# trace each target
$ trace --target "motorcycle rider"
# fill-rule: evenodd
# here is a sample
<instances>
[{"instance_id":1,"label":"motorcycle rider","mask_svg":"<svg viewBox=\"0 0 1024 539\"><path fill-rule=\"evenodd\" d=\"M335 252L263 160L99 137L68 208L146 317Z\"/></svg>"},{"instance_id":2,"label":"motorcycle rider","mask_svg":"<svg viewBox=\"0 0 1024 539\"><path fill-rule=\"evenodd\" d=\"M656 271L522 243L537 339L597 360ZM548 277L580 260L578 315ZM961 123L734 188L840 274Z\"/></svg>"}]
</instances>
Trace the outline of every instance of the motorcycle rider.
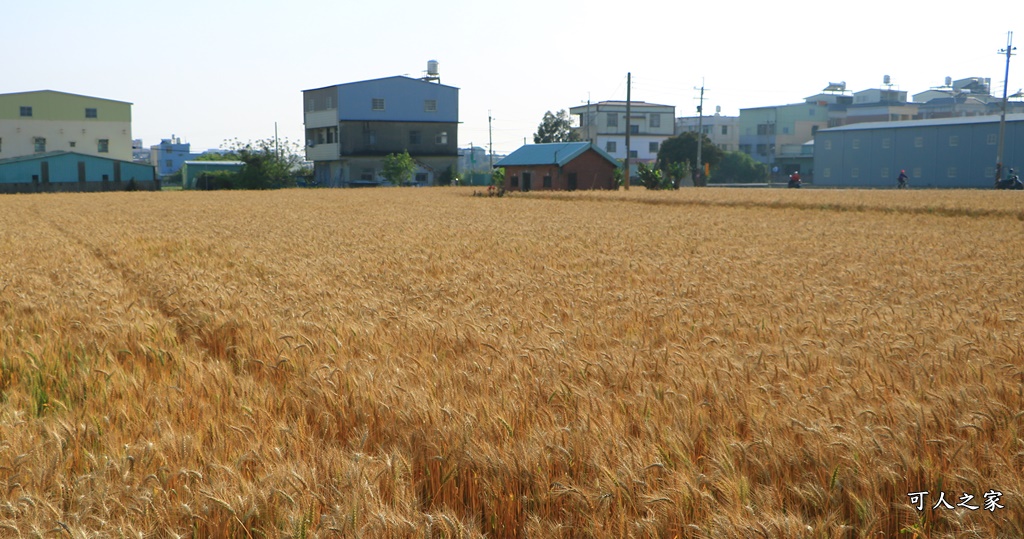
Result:
<instances>
[{"instance_id":1,"label":"motorcycle rider","mask_svg":"<svg viewBox=\"0 0 1024 539\"><path fill-rule=\"evenodd\" d=\"M798 170L793 172L790 176L788 184L788 188L800 188L802 184L800 175Z\"/></svg>"},{"instance_id":2,"label":"motorcycle rider","mask_svg":"<svg viewBox=\"0 0 1024 539\"><path fill-rule=\"evenodd\" d=\"M1015 172L1013 168L1009 168L1008 175L1005 180L996 180L996 189L1019 190L1024 190L1024 185Z\"/></svg>"}]
</instances>

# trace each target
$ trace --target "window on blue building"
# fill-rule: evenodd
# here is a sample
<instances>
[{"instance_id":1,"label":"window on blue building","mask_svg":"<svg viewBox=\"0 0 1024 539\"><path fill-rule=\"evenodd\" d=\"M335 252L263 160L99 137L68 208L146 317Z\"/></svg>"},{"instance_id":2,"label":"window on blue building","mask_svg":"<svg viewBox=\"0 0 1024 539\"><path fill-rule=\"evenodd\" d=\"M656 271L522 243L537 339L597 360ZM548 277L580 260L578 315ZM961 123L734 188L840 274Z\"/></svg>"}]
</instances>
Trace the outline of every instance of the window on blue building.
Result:
<instances>
[{"instance_id":1,"label":"window on blue building","mask_svg":"<svg viewBox=\"0 0 1024 539\"><path fill-rule=\"evenodd\" d=\"M385 98L372 98L372 104L371 108L375 111L385 111Z\"/></svg>"}]
</instances>

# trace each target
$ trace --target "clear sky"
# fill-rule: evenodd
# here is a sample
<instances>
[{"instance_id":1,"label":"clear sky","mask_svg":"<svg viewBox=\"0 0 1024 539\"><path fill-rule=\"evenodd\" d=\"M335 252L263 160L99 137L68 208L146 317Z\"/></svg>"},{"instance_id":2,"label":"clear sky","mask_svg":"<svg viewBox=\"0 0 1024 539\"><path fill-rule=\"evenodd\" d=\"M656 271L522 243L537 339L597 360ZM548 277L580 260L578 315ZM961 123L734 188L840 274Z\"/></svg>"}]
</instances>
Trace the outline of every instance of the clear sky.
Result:
<instances>
[{"instance_id":1,"label":"clear sky","mask_svg":"<svg viewBox=\"0 0 1024 539\"><path fill-rule=\"evenodd\" d=\"M851 3L804 1L683 2L678 0L617 2L438 0L431 2L392 0L359 1L341 0L183 0L160 2L109 0L3 0L0 39L0 93L48 89L133 102L133 136L150 146L173 134L192 144L193 151L219 147L225 139L255 140L274 136L275 121L280 135L300 143L303 138L301 90L394 75L423 76L428 60L439 60L442 83L460 88L459 147L488 144L488 113L493 116L494 150L509 153L532 136L544 113L587 103L626 97L626 72L633 73L632 99L676 106L676 116L696 115L698 87L705 84L705 112L735 115L743 108L799 102L833 82L845 81L850 91L881 87L887 73L896 87L914 94L942 84L944 78L991 77L994 93L1001 96L1004 74L1008 25L1024 19L1024 4L1009 2L978 4L863 1ZM1010 66L1010 93L1024 86L1024 58L1016 55ZM1024 33L1017 32L1015 43L1024 46Z\"/></svg>"}]
</instances>

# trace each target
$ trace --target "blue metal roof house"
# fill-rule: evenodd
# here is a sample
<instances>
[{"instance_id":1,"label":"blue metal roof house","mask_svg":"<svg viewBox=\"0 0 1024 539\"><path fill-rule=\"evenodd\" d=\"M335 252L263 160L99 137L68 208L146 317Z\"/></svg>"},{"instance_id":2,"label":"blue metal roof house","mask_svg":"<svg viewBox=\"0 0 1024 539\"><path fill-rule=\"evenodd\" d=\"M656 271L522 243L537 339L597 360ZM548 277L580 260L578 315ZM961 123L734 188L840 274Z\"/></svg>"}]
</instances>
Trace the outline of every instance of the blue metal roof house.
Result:
<instances>
[{"instance_id":1,"label":"blue metal roof house","mask_svg":"<svg viewBox=\"0 0 1024 539\"><path fill-rule=\"evenodd\" d=\"M994 183L1000 117L990 115L937 119L860 123L820 130L815 135L814 152L815 185L833 187L895 187L900 170L906 170L911 187L934 188L992 188ZM1024 114L1007 114L1006 119L1003 156L1004 176L1008 168L1024 169Z\"/></svg>"},{"instance_id":2,"label":"blue metal roof house","mask_svg":"<svg viewBox=\"0 0 1024 539\"><path fill-rule=\"evenodd\" d=\"M74 152L55 151L0 160L0 193L69 192L85 192L139 190L158 190L160 186L153 166Z\"/></svg>"},{"instance_id":3,"label":"blue metal roof house","mask_svg":"<svg viewBox=\"0 0 1024 539\"><path fill-rule=\"evenodd\" d=\"M518 190L522 191L541 190L614 189L618 188L614 178L615 169L619 167L618 161L606 152L590 142L565 142L555 143L524 145L494 165L505 169L505 190Z\"/></svg>"}]
</instances>

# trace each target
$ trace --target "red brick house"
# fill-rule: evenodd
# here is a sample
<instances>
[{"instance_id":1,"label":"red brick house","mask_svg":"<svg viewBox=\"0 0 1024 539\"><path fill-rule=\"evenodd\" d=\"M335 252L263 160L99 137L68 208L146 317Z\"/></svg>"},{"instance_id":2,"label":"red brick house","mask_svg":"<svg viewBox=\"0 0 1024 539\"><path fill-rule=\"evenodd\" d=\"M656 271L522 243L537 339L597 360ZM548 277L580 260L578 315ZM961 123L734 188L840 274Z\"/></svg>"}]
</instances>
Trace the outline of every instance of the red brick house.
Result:
<instances>
[{"instance_id":1,"label":"red brick house","mask_svg":"<svg viewBox=\"0 0 1024 539\"><path fill-rule=\"evenodd\" d=\"M613 173L619 165L614 158L589 142L566 142L524 145L494 165L505 169L505 189L512 191L598 189L617 189Z\"/></svg>"}]
</instances>

